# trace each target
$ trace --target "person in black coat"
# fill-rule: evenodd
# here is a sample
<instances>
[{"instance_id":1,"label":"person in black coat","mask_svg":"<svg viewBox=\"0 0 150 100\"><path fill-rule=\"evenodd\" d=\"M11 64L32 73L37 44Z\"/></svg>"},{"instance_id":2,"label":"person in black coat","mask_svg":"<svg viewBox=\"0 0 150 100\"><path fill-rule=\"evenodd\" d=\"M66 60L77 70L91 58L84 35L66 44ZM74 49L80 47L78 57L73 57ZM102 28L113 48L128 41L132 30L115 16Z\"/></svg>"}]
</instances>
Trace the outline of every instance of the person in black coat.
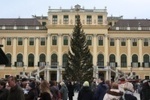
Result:
<instances>
[{"instance_id":1,"label":"person in black coat","mask_svg":"<svg viewBox=\"0 0 150 100\"><path fill-rule=\"evenodd\" d=\"M148 81L143 84L142 93L142 100L150 100L150 80Z\"/></svg>"},{"instance_id":2,"label":"person in black coat","mask_svg":"<svg viewBox=\"0 0 150 100\"><path fill-rule=\"evenodd\" d=\"M27 88L29 91L26 97L25 96L25 100L37 100L38 96L38 92L35 87L35 82L30 82L27 86Z\"/></svg>"},{"instance_id":3,"label":"person in black coat","mask_svg":"<svg viewBox=\"0 0 150 100\"><path fill-rule=\"evenodd\" d=\"M93 98L93 93L89 86L89 82L87 81L85 81L83 85L83 86L79 92L77 100L92 100Z\"/></svg>"},{"instance_id":4,"label":"person in black coat","mask_svg":"<svg viewBox=\"0 0 150 100\"><path fill-rule=\"evenodd\" d=\"M6 83L4 81L0 80L0 100L7 100L7 99L9 92L6 88L5 89Z\"/></svg>"},{"instance_id":5,"label":"person in black coat","mask_svg":"<svg viewBox=\"0 0 150 100\"><path fill-rule=\"evenodd\" d=\"M72 81L68 82L67 86L68 90L68 94L69 100L73 100L74 92L74 85L70 82Z\"/></svg>"}]
</instances>

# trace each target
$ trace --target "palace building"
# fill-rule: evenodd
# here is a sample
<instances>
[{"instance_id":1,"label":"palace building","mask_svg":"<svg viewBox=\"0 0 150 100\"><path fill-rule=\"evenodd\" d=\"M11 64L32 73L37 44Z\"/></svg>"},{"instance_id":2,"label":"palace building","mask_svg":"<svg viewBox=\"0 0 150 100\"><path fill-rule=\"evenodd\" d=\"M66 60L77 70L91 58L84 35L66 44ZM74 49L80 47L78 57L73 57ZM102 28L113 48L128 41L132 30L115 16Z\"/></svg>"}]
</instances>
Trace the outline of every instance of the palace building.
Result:
<instances>
[{"instance_id":1,"label":"palace building","mask_svg":"<svg viewBox=\"0 0 150 100\"><path fill-rule=\"evenodd\" d=\"M89 9L81 8L80 5L76 5L76 6L70 9L56 9L48 8L48 16L37 16L35 15L30 18L0 18L0 44L3 44L2 50L4 51L10 62L9 64L5 65L0 65L0 78L5 78L10 75L14 75L18 77L23 74L26 75L36 74L39 77L44 78L48 80L55 80L60 81L63 79L64 69L67 60L66 55L68 51L70 43L70 36L76 23L76 15L79 14L82 25L87 38L87 42L89 46L93 59L93 69L94 67L93 76L96 77L103 76L107 79L109 79L109 76L115 77L114 72L110 73L108 69L114 68L119 70L125 73L129 73L133 72L137 74L135 78L140 79L150 79L150 19L125 19L121 16L117 17L111 16L107 16L107 8L101 9Z\"/></svg>"}]
</instances>

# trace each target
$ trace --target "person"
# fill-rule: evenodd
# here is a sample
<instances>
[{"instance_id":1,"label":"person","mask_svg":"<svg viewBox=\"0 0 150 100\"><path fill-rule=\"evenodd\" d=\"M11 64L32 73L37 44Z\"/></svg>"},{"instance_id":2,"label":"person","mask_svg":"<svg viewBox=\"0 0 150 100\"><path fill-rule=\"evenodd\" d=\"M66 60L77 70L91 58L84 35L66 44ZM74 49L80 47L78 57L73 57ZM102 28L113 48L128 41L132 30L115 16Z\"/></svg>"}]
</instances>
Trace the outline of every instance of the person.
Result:
<instances>
[{"instance_id":1,"label":"person","mask_svg":"<svg viewBox=\"0 0 150 100\"><path fill-rule=\"evenodd\" d=\"M59 100L61 98L60 95L59 89L57 85L56 81L51 81L49 82L50 84L50 90L53 96L52 100Z\"/></svg>"},{"instance_id":2,"label":"person","mask_svg":"<svg viewBox=\"0 0 150 100\"><path fill-rule=\"evenodd\" d=\"M18 85L17 85L16 81L17 83L16 77L12 76L11 75L8 79L8 83L11 88L10 89L9 96L8 94L8 99L6 100L25 100L24 93L21 87Z\"/></svg>"},{"instance_id":3,"label":"person","mask_svg":"<svg viewBox=\"0 0 150 100\"><path fill-rule=\"evenodd\" d=\"M89 86L89 82L87 81L86 80L83 84L83 86L79 92L77 100L92 100L93 98L93 93Z\"/></svg>"},{"instance_id":4,"label":"person","mask_svg":"<svg viewBox=\"0 0 150 100\"><path fill-rule=\"evenodd\" d=\"M107 91L109 91L111 88L111 84L110 80L106 80L105 83L107 87Z\"/></svg>"},{"instance_id":5,"label":"person","mask_svg":"<svg viewBox=\"0 0 150 100\"><path fill-rule=\"evenodd\" d=\"M67 100L68 94L68 89L64 82L61 82L60 84L61 86L60 91L62 99L63 100Z\"/></svg>"},{"instance_id":6,"label":"person","mask_svg":"<svg viewBox=\"0 0 150 100\"><path fill-rule=\"evenodd\" d=\"M70 81L67 83L68 93L69 100L73 100L74 92L74 86L72 82Z\"/></svg>"},{"instance_id":7,"label":"person","mask_svg":"<svg viewBox=\"0 0 150 100\"><path fill-rule=\"evenodd\" d=\"M133 95L134 91L134 88L132 83L130 82L126 82L124 85L124 95L122 96L122 100L125 100L123 99L128 100L137 100L137 98ZM148 100L148 99L147 98L147 100Z\"/></svg>"},{"instance_id":8,"label":"person","mask_svg":"<svg viewBox=\"0 0 150 100\"><path fill-rule=\"evenodd\" d=\"M123 76L120 80L119 85L119 90L124 93L125 91L124 90L124 86L126 82L126 80Z\"/></svg>"},{"instance_id":9,"label":"person","mask_svg":"<svg viewBox=\"0 0 150 100\"><path fill-rule=\"evenodd\" d=\"M143 84L142 93L142 100L150 100L150 80L149 80Z\"/></svg>"},{"instance_id":10,"label":"person","mask_svg":"<svg viewBox=\"0 0 150 100\"><path fill-rule=\"evenodd\" d=\"M50 89L49 85L50 86L48 82L45 80L43 80L40 85L41 94L40 95L40 100L52 100L52 92L51 94L49 87Z\"/></svg>"},{"instance_id":11,"label":"person","mask_svg":"<svg viewBox=\"0 0 150 100\"><path fill-rule=\"evenodd\" d=\"M111 89L107 91L107 92L104 97L103 100L121 100L119 99L123 96L123 92L120 92L119 88L118 90L118 84L114 82L115 83L112 83Z\"/></svg>"},{"instance_id":12,"label":"person","mask_svg":"<svg viewBox=\"0 0 150 100\"><path fill-rule=\"evenodd\" d=\"M8 94L9 93L8 89L5 88L6 84L3 80L0 80L0 100L7 100Z\"/></svg>"},{"instance_id":13,"label":"person","mask_svg":"<svg viewBox=\"0 0 150 100\"><path fill-rule=\"evenodd\" d=\"M101 77L97 80L99 84L98 85L96 90L94 94L94 100L103 100L103 98L107 90L108 90L107 85L106 85L103 77Z\"/></svg>"},{"instance_id":14,"label":"person","mask_svg":"<svg viewBox=\"0 0 150 100\"><path fill-rule=\"evenodd\" d=\"M38 96L38 93L35 87L35 82L33 81L34 82L29 82L31 83L27 84L27 87L26 87L29 92L28 93L26 97L26 100L37 100Z\"/></svg>"},{"instance_id":15,"label":"person","mask_svg":"<svg viewBox=\"0 0 150 100\"><path fill-rule=\"evenodd\" d=\"M94 78L91 84L91 89L93 93L94 93L97 87L96 80L95 78Z\"/></svg>"}]
</instances>

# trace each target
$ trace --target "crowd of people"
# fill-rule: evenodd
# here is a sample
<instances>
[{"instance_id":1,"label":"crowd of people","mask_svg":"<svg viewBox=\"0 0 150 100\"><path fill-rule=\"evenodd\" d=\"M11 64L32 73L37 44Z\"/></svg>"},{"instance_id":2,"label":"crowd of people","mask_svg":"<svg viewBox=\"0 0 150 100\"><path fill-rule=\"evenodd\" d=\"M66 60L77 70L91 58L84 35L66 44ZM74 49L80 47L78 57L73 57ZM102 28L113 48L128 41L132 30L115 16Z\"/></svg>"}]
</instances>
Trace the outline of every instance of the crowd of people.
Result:
<instances>
[{"instance_id":1,"label":"crowd of people","mask_svg":"<svg viewBox=\"0 0 150 100\"><path fill-rule=\"evenodd\" d=\"M150 80L146 80L142 81L139 83L134 84L128 81L124 78L121 79L117 82L113 82L109 80L107 80L105 81L103 77L101 77L97 79L93 79L93 83L92 81L91 83L87 81L83 82L83 84L80 82L64 81L57 83L59 82L53 81L49 81L49 82L45 80L40 81L40 82L33 79L29 79L23 78L21 80L17 80L16 77L12 76L11 76L7 78L9 79L1 79L0 82L0 100L73 100L74 93L77 92L78 92L77 100L136 100L138 99L134 96L134 92L138 92L140 95L140 100L150 100Z\"/></svg>"}]
</instances>

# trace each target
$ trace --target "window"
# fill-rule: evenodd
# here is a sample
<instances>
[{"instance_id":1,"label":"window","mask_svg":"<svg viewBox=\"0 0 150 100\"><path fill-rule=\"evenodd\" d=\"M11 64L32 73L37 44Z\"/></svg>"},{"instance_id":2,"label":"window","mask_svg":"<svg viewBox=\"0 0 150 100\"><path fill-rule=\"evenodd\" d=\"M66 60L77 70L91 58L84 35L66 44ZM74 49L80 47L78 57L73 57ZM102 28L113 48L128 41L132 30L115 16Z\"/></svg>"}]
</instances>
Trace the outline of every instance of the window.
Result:
<instances>
[{"instance_id":1,"label":"window","mask_svg":"<svg viewBox=\"0 0 150 100\"><path fill-rule=\"evenodd\" d=\"M64 36L63 43L64 45L68 45L68 36Z\"/></svg>"},{"instance_id":2,"label":"window","mask_svg":"<svg viewBox=\"0 0 150 100\"><path fill-rule=\"evenodd\" d=\"M12 39L8 37L7 40L7 45L11 45Z\"/></svg>"},{"instance_id":3,"label":"window","mask_svg":"<svg viewBox=\"0 0 150 100\"><path fill-rule=\"evenodd\" d=\"M92 45L92 37L91 36L87 36L87 45Z\"/></svg>"},{"instance_id":4,"label":"window","mask_svg":"<svg viewBox=\"0 0 150 100\"><path fill-rule=\"evenodd\" d=\"M23 62L23 55L22 54L18 54L17 57L17 62Z\"/></svg>"},{"instance_id":5,"label":"window","mask_svg":"<svg viewBox=\"0 0 150 100\"><path fill-rule=\"evenodd\" d=\"M113 54L112 53L109 57L109 65L112 67L117 67L117 63L115 61L115 55Z\"/></svg>"},{"instance_id":6,"label":"window","mask_svg":"<svg viewBox=\"0 0 150 100\"><path fill-rule=\"evenodd\" d=\"M126 46L126 39L121 39L121 46Z\"/></svg>"},{"instance_id":7,"label":"window","mask_svg":"<svg viewBox=\"0 0 150 100\"><path fill-rule=\"evenodd\" d=\"M17 57L17 62L15 62L15 66L18 67L23 67L23 55L22 54L18 54Z\"/></svg>"},{"instance_id":8,"label":"window","mask_svg":"<svg viewBox=\"0 0 150 100\"><path fill-rule=\"evenodd\" d=\"M98 45L101 45L99 46L103 45L103 38L104 37L100 36L98 38Z\"/></svg>"},{"instance_id":9,"label":"window","mask_svg":"<svg viewBox=\"0 0 150 100\"><path fill-rule=\"evenodd\" d=\"M41 44L42 46L45 45L45 38L41 38Z\"/></svg>"},{"instance_id":10,"label":"window","mask_svg":"<svg viewBox=\"0 0 150 100\"><path fill-rule=\"evenodd\" d=\"M23 45L23 40L20 36L18 39L18 45Z\"/></svg>"},{"instance_id":11,"label":"window","mask_svg":"<svg viewBox=\"0 0 150 100\"><path fill-rule=\"evenodd\" d=\"M33 54L29 54L28 59L28 65L29 67L34 66L34 55Z\"/></svg>"},{"instance_id":12,"label":"window","mask_svg":"<svg viewBox=\"0 0 150 100\"><path fill-rule=\"evenodd\" d=\"M41 62L45 62L46 60L45 61L46 57L43 53L42 55L41 53L39 61Z\"/></svg>"},{"instance_id":13,"label":"window","mask_svg":"<svg viewBox=\"0 0 150 100\"><path fill-rule=\"evenodd\" d=\"M150 77L149 76L145 76L145 79L148 80L150 79Z\"/></svg>"},{"instance_id":14,"label":"window","mask_svg":"<svg viewBox=\"0 0 150 100\"><path fill-rule=\"evenodd\" d=\"M150 62L150 58L148 54L145 54L143 57L144 62Z\"/></svg>"},{"instance_id":15,"label":"window","mask_svg":"<svg viewBox=\"0 0 150 100\"><path fill-rule=\"evenodd\" d=\"M121 55L121 67L127 67L127 58L125 54Z\"/></svg>"},{"instance_id":16,"label":"window","mask_svg":"<svg viewBox=\"0 0 150 100\"><path fill-rule=\"evenodd\" d=\"M138 57L135 53L132 57L132 62L138 62Z\"/></svg>"},{"instance_id":17,"label":"window","mask_svg":"<svg viewBox=\"0 0 150 100\"><path fill-rule=\"evenodd\" d=\"M110 46L114 46L115 44L114 43L114 39L112 37L110 40Z\"/></svg>"},{"instance_id":18,"label":"window","mask_svg":"<svg viewBox=\"0 0 150 100\"><path fill-rule=\"evenodd\" d=\"M69 19L68 15L64 15L64 16L63 20L64 24L68 24L69 20Z\"/></svg>"},{"instance_id":19,"label":"window","mask_svg":"<svg viewBox=\"0 0 150 100\"><path fill-rule=\"evenodd\" d=\"M52 54L51 57L51 67L52 67L56 68L58 64L57 58L58 58L56 54Z\"/></svg>"},{"instance_id":20,"label":"window","mask_svg":"<svg viewBox=\"0 0 150 100\"><path fill-rule=\"evenodd\" d=\"M103 54L99 54L97 60L98 58L97 65L100 67L104 67L104 58Z\"/></svg>"},{"instance_id":21,"label":"window","mask_svg":"<svg viewBox=\"0 0 150 100\"><path fill-rule=\"evenodd\" d=\"M148 46L148 39L146 37L144 40L144 46Z\"/></svg>"},{"instance_id":22,"label":"window","mask_svg":"<svg viewBox=\"0 0 150 100\"><path fill-rule=\"evenodd\" d=\"M34 38L29 38L29 45L34 45Z\"/></svg>"},{"instance_id":23,"label":"window","mask_svg":"<svg viewBox=\"0 0 150 100\"><path fill-rule=\"evenodd\" d=\"M52 18L52 24L57 24L57 15L53 15Z\"/></svg>"},{"instance_id":24,"label":"window","mask_svg":"<svg viewBox=\"0 0 150 100\"><path fill-rule=\"evenodd\" d=\"M42 22L42 26L46 26L46 22Z\"/></svg>"},{"instance_id":25,"label":"window","mask_svg":"<svg viewBox=\"0 0 150 100\"><path fill-rule=\"evenodd\" d=\"M68 59L67 56L67 54L64 54L63 57L63 67L66 67Z\"/></svg>"},{"instance_id":26,"label":"window","mask_svg":"<svg viewBox=\"0 0 150 100\"><path fill-rule=\"evenodd\" d=\"M87 24L92 24L92 17L93 16L89 15L87 17Z\"/></svg>"},{"instance_id":27,"label":"window","mask_svg":"<svg viewBox=\"0 0 150 100\"><path fill-rule=\"evenodd\" d=\"M109 60L111 62L115 62L115 55L113 54L111 54Z\"/></svg>"},{"instance_id":28,"label":"window","mask_svg":"<svg viewBox=\"0 0 150 100\"><path fill-rule=\"evenodd\" d=\"M52 45L57 45L57 36L53 36L52 39Z\"/></svg>"},{"instance_id":29,"label":"window","mask_svg":"<svg viewBox=\"0 0 150 100\"><path fill-rule=\"evenodd\" d=\"M78 15L76 15L75 18L75 24L77 21L78 16L80 20L80 16Z\"/></svg>"},{"instance_id":30,"label":"window","mask_svg":"<svg viewBox=\"0 0 150 100\"><path fill-rule=\"evenodd\" d=\"M103 16L99 15L98 18L98 24L102 24L103 22Z\"/></svg>"},{"instance_id":31,"label":"window","mask_svg":"<svg viewBox=\"0 0 150 100\"><path fill-rule=\"evenodd\" d=\"M133 46L137 46L137 39L132 39L132 44Z\"/></svg>"}]
</instances>

